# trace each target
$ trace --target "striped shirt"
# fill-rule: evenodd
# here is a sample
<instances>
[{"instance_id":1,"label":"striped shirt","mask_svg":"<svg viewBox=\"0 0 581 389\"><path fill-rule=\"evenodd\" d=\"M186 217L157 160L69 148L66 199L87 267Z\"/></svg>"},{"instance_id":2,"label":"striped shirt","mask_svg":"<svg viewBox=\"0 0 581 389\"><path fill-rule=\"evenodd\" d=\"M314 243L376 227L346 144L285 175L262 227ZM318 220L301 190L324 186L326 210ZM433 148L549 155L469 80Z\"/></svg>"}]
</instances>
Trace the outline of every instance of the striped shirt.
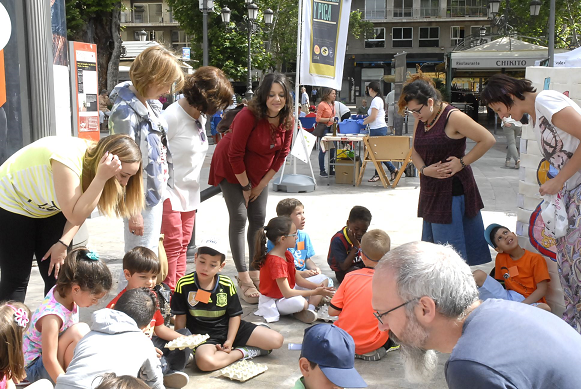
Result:
<instances>
[{"instance_id":1,"label":"striped shirt","mask_svg":"<svg viewBox=\"0 0 581 389\"><path fill-rule=\"evenodd\" d=\"M61 208L56 197L51 161L55 160L70 168L79 178L81 177L83 160L87 148L91 142L73 137L45 137L21 149L14 154L0 166L0 207L8 211L25 216L35 218L47 218L61 212Z\"/></svg>"},{"instance_id":2,"label":"striped shirt","mask_svg":"<svg viewBox=\"0 0 581 389\"><path fill-rule=\"evenodd\" d=\"M204 290L198 287L198 282L196 272L193 272L181 278L177 283L174 294L171 300L172 313L176 315L186 315L186 327L190 330L192 334L209 334L212 339L223 339L227 338L229 320L231 317L240 316L243 312L234 283L229 277L222 275L215 276L216 281L212 290ZM202 293L206 296L201 297ZM196 295L200 292L200 296Z\"/></svg>"}]
</instances>

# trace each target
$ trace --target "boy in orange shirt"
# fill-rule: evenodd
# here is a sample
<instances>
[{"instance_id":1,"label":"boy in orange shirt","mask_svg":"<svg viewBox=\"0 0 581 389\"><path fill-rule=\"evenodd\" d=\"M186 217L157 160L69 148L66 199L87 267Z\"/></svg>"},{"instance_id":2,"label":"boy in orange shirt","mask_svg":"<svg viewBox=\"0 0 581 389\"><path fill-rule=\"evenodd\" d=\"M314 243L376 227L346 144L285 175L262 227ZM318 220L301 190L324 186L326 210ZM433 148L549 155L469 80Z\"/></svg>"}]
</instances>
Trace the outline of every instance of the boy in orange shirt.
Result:
<instances>
[{"instance_id":1,"label":"boy in orange shirt","mask_svg":"<svg viewBox=\"0 0 581 389\"><path fill-rule=\"evenodd\" d=\"M355 342L355 358L371 361L380 360L387 352L396 350L400 347L394 344L389 338L388 332L379 330L377 321L374 316L371 303L372 291L372 279L376 265L380 260L390 249L390 239L388 234L381 230L377 229L366 232L361 241L361 256L365 267L346 274L344 279L332 299L328 311L330 316L340 316L334 324L349 333Z\"/></svg>"},{"instance_id":2,"label":"boy in orange shirt","mask_svg":"<svg viewBox=\"0 0 581 389\"><path fill-rule=\"evenodd\" d=\"M539 254L533 253L520 247L516 235L505 227L498 224L490 224L484 232L486 242L498 252L495 262L495 277L491 277L481 270L474 270L473 275L479 290L481 300L492 298L510 300L532 305L550 311L550 307L546 303L545 296L547 292L550 277L545 259ZM504 281L504 288L499 281Z\"/></svg>"}]
</instances>

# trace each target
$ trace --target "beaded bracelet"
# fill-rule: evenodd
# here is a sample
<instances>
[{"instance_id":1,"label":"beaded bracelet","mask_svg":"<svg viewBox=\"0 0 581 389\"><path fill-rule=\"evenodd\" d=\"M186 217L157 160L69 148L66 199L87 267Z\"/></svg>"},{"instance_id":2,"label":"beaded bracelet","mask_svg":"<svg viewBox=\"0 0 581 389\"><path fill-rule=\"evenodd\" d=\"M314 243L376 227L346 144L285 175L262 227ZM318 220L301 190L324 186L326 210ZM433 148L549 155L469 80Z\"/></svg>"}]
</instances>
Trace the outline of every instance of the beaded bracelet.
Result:
<instances>
[{"instance_id":1,"label":"beaded bracelet","mask_svg":"<svg viewBox=\"0 0 581 389\"><path fill-rule=\"evenodd\" d=\"M460 158L460 163L461 161L462 168L465 168L466 166L463 160L463 158L464 157Z\"/></svg>"}]
</instances>

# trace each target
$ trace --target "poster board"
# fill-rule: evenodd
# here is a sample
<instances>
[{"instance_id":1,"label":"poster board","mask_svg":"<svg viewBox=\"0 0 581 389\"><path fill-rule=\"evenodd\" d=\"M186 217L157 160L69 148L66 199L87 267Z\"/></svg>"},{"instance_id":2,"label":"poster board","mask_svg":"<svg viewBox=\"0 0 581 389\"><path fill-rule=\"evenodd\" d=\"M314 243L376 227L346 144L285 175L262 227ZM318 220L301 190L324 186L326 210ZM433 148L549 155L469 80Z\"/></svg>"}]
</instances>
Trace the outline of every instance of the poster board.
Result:
<instances>
[{"instance_id":1,"label":"poster board","mask_svg":"<svg viewBox=\"0 0 581 389\"><path fill-rule=\"evenodd\" d=\"M74 135L80 138L98 141L100 137L99 120L99 100L97 62L97 45L80 42L70 42L71 74L73 118Z\"/></svg>"}]
</instances>

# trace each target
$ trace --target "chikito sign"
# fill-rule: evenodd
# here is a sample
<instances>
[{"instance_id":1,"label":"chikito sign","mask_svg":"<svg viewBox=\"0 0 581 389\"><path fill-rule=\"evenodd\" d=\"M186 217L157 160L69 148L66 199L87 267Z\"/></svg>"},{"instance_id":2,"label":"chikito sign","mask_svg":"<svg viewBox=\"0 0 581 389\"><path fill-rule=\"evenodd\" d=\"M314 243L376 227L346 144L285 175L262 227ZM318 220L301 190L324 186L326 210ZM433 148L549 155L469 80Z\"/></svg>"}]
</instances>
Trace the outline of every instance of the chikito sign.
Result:
<instances>
[{"instance_id":1,"label":"chikito sign","mask_svg":"<svg viewBox=\"0 0 581 389\"><path fill-rule=\"evenodd\" d=\"M516 68L525 68L529 66L534 66L536 61L543 59L545 57L533 58L505 58L507 59L499 58L455 58L453 54L451 62L452 68L462 69L463 68L477 69Z\"/></svg>"}]
</instances>

